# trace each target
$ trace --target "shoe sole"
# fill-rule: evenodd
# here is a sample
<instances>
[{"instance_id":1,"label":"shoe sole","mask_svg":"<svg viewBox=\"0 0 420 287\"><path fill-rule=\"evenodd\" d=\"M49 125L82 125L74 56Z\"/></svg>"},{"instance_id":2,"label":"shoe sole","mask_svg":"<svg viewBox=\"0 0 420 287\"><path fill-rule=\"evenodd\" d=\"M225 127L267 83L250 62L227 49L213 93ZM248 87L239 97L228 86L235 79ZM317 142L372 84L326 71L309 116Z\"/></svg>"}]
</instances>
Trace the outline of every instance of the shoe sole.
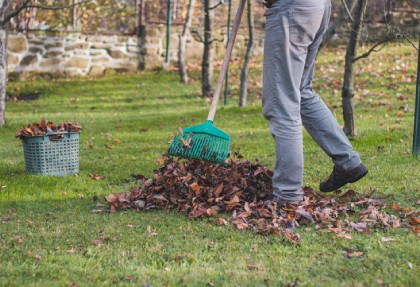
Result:
<instances>
[{"instance_id":1,"label":"shoe sole","mask_svg":"<svg viewBox=\"0 0 420 287\"><path fill-rule=\"evenodd\" d=\"M366 168L359 173L349 179L344 183L341 185L337 187L332 188L325 190L319 190L322 192L331 192L337 190L345 185L349 183L353 183L361 179L368 174L368 169Z\"/></svg>"}]
</instances>

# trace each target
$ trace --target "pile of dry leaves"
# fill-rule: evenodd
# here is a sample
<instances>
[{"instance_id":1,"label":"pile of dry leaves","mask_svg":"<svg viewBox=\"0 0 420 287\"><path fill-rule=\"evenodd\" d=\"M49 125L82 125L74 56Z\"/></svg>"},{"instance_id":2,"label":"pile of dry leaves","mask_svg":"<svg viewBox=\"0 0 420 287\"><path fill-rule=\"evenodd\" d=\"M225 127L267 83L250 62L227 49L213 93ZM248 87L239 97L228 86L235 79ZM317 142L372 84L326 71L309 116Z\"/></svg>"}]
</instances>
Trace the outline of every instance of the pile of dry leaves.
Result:
<instances>
[{"instance_id":1,"label":"pile of dry leaves","mask_svg":"<svg viewBox=\"0 0 420 287\"><path fill-rule=\"evenodd\" d=\"M410 228L415 232L419 232L420 213L411 208L405 209L397 205L387 206L383 199L372 199L373 191L365 196L351 190L343 194L336 193L331 196L327 196L317 193L307 186L304 190L304 202L281 209L274 203L266 201L272 192L271 184L272 172L263 166L246 161L242 162L231 160L227 166L207 163L199 160L175 160L169 157L164 157L162 161L163 165L160 169L156 170L152 179L148 179L142 176L137 176L138 184L127 193L106 195L111 214L119 208L147 211L157 209L173 209L187 213L190 218L214 217L223 214L218 219L219 224L232 224L242 230L248 229L264 234L284 235L292 244L297 244L300 238L294 228L304 224L311 224L318 229L322 228L327 229L337 236L351 239L351 230L368 234L372 228L392 228L403 227ZM384 210L393 210L391 214Z\"/></svg>"},{"instance_id":2,"label":"pile of dry leaves","mask_svg":"<svg viewBox=\"0 0 420 287\"><path fill-rule=\"evenodd\" d=\"M32 136L43 135L55 132L65 132L63 131L72 132L80 132L82 128L78 124L67 121L61 124L56 125L52 122L44 118L42 118L39 123L35 122L24 127L20 129L16 132L16 137Z\"/></svg>"}]
</instances>

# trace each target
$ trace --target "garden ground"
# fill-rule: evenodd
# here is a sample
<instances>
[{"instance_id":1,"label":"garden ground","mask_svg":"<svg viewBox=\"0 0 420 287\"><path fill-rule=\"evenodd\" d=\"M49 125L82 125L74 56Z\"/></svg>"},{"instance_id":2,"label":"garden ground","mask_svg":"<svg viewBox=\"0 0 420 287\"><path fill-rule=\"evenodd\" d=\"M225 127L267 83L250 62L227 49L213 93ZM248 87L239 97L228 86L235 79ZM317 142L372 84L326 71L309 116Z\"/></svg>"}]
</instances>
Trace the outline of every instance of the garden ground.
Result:
<instances>
[{"instance_id":1,"label":"garden ground","mask_svg":"<svg viewBox=\"0 0 420 287\"><path fill-rule=\"evenodd\" d=\"M354 232L351 240L337 237L327 230L318 230L312 225L300 227L297 231L301 237L299 245L293 246L281 237L260 235L217 224L217 219L191 220L174 211L95 213L98 209L106 210L104 195L127 191L132 184L131 174L142 174L151 177L177 128L194 125L205 120L210 103L199 95L199 71L192 72L193 83L188 86L180 85L177 72L159 71L147 71L132 75L111 75L103 78L57 79L53 80L39 79L8 83L8 96L14 100L7 102L6 126L0 129L0 263L0 286L86 286L109 285L182 286L282 286L296 282L300 286L420 286L418 234L406 228L372 230L370 235ZM393 45L357 63L356 90L356 124L359 135L351 141L371 171L366 178L357 183L346 186L360 193L369 193L372 189L389 204L418 209L420 181L420 161L411 154L413 130L417 52L411 46ZM33 176L26 173L20 141L13 136L19 128L43 117L58 123L68 119L83 126L80 141L80 174L64 177ZM220 103L215 122L217 126L232 136L232 151L239 150L246 160L256 161L270 168L274 165L274 144L261 112L260 91L261 58L252 63L250 74L250 97L246 108L237 108L238 72L236 66L239 61L233 61L232 91L227 105ZM340 90L344 53L342 48L321 51L318 61L315 86L342 125ZM320 181L328 176L332 169L332 163L305 132L305 168L304 183L317 189ZM38 99L24 101L18 100L27 94L40 94ZM361 251L363 256L347 257L348 251ZM393 239L385 242L382 237Z\"/></svg>"}]
</instances>

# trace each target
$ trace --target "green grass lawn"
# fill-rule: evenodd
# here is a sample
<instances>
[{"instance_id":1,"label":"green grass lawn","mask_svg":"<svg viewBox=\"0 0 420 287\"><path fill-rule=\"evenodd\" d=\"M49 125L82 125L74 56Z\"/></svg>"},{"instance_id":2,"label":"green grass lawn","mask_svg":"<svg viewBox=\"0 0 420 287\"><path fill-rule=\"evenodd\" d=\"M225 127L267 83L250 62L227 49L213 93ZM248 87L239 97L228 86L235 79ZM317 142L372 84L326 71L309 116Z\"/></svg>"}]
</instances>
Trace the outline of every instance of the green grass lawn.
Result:
<instances>
[{"instance_id":1,"label":"green grass lawn","mask_svg":"<svg viewBox=\"0 0 420 287\"><path fill-rule=\"evenodd\" d=\"M338 238L326 230L317 230L314 225L302 226L297 230L303 240L295 247L281 237L260 235L217 225L217 219L189 220L181 213L161 211L142 213L123 211L112 214L91 212L105 203L104 196L111 193L128 191L132 174L142 174L150 178L159 165L157 159L166 151L169 141L179 128L202 123L206 118L210 102L200 97L199 71L192 73L193 83L187 86L180 84L176 73L161 71L147 71L132 75L114 75L99 79L38 79L8 83L8 96L40 93L39 100L7 102L6 126L0 130L0 286L86 286L109 285L158 286L284 286L297 280L299 286L420 286L419 267L420 244L417 234L405 228L372 231L371 235L352 233L353 239ZM351 141L371 171L366 178L347 187L364 194L376 189L375 197L383 197L387 203L418 209L420 182L420 159L411 155L413 132L417 52L411 46L393 45L358 63L356 82L356 124L359 135ZM57 124L67 119L83 125L80 141L80 174L66 177L45 177L26 174L21 142L13 136L19 128L44 116ZM246 160L257 161L272 169L275 158L273 141L261 112L261 58L251 64L249 105L245 108L237 107L238 77L231 76L232 89L228 105L220 104L215 121L217 126L232 136L232 150L240 150ZM315 86L342 125L340 90L344 49L323 50L319 57ZM305 168L304 183L317 189L320 181L328 176L333 167L331 161L305 132ZM349 259L345 254L350 250L362 251L365 255ZM99 238L107 238L100 247L91 242ZM91 173L105 177L97 181L90 178ZM380 237L392 237L396 241L384 242ZM100 199L96 202L90 201L95 195Z\"/></svg>"}]
</instances>

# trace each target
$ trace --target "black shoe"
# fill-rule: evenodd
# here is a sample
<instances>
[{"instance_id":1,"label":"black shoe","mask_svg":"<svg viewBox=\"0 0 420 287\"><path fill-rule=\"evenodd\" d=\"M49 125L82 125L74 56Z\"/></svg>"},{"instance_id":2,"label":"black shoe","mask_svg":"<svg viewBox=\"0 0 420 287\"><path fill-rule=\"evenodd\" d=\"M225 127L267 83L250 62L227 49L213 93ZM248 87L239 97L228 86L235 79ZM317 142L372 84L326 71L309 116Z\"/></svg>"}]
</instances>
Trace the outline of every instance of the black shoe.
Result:
<instances>
[{"instance_id":1,"label":"black shoe","mask_svg":"<svg viewBox=\"0 0 420 287\"><path fill-rule=\"evenodd\" d=\"M362 178L368 173L368 169L362 164L349 171L341 171L334 167L333 171L330 176L329 179L320 183L320 191L325 192L329 192L334 191L340 188L346 184L356 182Z\"/></svg>"}]
</instances>

